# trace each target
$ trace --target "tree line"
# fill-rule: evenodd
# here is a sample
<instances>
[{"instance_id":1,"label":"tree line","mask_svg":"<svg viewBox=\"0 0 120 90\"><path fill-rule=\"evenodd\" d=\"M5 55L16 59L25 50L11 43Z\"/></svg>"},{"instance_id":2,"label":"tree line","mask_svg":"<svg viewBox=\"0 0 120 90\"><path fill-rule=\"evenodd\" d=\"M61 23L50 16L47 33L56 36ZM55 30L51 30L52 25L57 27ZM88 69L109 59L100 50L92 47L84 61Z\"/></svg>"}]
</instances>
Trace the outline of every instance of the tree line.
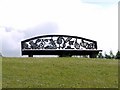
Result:
<instances>
[{"instance_id":1,"label":"tree line","mask_svg":"<svg viewBox=\"0 0 120 90\"><path fill-rule=\"evenodd\" d=\"M104 55L100 52L97 57L100 58L113 59L120 59L120 51L116 51L118 52L114 55L112 51L110 51L109 54L107 54L105 53Z\"/></svg>"}]
</instances>

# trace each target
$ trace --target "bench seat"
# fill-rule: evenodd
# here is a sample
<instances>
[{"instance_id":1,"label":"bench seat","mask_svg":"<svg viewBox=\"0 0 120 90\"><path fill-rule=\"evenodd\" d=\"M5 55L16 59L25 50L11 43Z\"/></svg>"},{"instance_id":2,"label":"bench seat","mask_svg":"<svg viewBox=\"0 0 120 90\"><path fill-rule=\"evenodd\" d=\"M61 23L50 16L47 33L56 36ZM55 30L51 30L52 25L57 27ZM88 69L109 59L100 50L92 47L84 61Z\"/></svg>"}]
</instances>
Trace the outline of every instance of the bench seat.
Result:
<instances>
[{"instance_id":1,"label":"bench seat","mask_svg":"<svg viewBox=\"0 0 120 90\"><path fill-rule=\"evenodd\" d=\"M89 55L91 59L92 58L95 58L98 53L102 51L103 50L53 50L47 49L49 50L22 50L22 55L29 55L29 57L33 57L33 55L57 55L61 56L66 55L70 56L75 55Z\"/></svg>"}]
</instances>

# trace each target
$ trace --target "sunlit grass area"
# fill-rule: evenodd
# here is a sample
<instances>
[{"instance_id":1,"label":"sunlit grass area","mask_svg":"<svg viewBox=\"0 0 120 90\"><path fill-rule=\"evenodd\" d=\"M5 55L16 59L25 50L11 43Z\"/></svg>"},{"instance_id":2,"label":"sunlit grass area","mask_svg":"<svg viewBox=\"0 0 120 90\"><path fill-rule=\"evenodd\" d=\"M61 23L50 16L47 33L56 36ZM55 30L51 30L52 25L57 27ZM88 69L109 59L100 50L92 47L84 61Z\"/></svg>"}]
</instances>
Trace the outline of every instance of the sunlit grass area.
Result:
<instances>
[{"instance_id":1,"label":"sunlit grass area","mask_svg":"<svg viewBox=\"0 0 120 90\"><path fill-rule=\"evenodd\" d=\"M66 57L64 58L3 58L2 61L2 71L3 69L2 76L2 87L5 88L117 88L118 86L118 60L100 59L79 58L73 58L75 57L69 58L70 57Z\"/></svg>"}]
</instances>

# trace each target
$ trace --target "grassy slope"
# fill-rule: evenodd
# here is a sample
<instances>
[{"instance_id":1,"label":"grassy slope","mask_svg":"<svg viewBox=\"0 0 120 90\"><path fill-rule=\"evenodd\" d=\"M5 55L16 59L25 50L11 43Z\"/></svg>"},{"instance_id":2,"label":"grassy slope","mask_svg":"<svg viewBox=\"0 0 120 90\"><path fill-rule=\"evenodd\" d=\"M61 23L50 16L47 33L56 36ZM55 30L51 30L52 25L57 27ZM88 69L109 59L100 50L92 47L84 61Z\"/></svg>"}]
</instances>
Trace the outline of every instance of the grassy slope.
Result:
<instances>
[{"instance_id":1,"label":"grassy slope","mask_svg":"<svg viewBox=\"0 0 120 90\"><path fill-rule=\"evenodd\" d=\"M3 74L2 80L3 78L3 84L2 82L3 88L27 88L41 88L39 87L46 88L63 88L61 87L68 88L106 88L106 87L110 88L114 88L118 87L118 61L116 60L107 60L97 59L79 58L3 58L3 64L2 62L3 68L2 66L3 71L2 76Z\"/></svg>"}]
</instances>

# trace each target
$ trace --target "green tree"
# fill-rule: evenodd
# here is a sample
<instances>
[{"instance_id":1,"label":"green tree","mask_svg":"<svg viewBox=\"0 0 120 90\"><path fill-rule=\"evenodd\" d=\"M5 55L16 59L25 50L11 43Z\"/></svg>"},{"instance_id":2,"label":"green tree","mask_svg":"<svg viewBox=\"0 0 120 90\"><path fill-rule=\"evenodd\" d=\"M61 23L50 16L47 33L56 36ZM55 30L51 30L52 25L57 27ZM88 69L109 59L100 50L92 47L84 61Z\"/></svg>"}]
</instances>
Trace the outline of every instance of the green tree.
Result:
<instances>
[{"instance_id":1,"label":"green tree","mask_svg":"<svg viewBox=\"0 0 120 90\"><path fill-rule=\"evenodd\" d=\"M115 57L112 51L110 51L110 58L113 59Z\"/></svg>"},{"instance_id":2,"label":"green tree","mask_svg":"<svg viewBox=\"0 0 120 90\"><path fill-rule=\"evenodd\" d=\"M116 59L120 59L120 52L119 50L116 54Z\"/></svg>"},{"instance_id":3,"label":"green tree","mask_svg":"<svg viewBox=\"0 0 120 90\"><path fill-rule=\"evenodd\" d=\"M111 59L110 55L109 55L105 53L105 58L107 59Z\"/></svg>"}]
</instances>

